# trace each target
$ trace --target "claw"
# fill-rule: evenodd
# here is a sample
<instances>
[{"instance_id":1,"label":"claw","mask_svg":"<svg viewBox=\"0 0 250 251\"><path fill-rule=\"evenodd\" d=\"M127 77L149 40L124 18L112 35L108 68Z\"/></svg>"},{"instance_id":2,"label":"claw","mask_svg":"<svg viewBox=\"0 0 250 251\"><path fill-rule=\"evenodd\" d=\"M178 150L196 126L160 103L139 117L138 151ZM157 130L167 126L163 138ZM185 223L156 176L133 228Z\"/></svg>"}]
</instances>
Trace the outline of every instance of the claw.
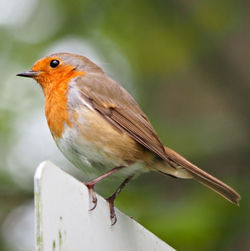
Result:
<instances>
[{"instance_id":1,"label":"claw","mask_svg":"<svg viewBox=\"0 0 250 251\"><path fill-rule=\"evenodd\" d=\"M111 226L115 225L117 221L117 218L115 213L114 204L115 195L113 193L113 195L109 197L106 199L109 204L110 216L111 222Z\"/></svg>"},{"instance_id":2,"label":"claw","mask_svg":"<svg viewBox=\"0 0 250 251\"><path fill-rule=\"evenodd\" d=\"M97 199L96 194L94 190L94 186L99 182L107 177L112 174L118 171L123 168L125 167L123 166L120 166L116 167L107 172L100 176L96 178L91 181L84 183L87 187L89 191L89 194L92 200L93 205L94 204L92 208L89 209L89 211L91 211L95 209L97 205Z\"/></svg>"},{"instance_id":3,"label":"claw","mask_svg":"<svg viewBox=\"0 0 250 251\"><path fill-rule=\"evenodd\" d=\"M94 190L94 185L96 185L90 182L86 182L88 183L83 183L87 186L89 193L89 194L92 200L93 206L88 210L90 211L94 210L96 208L97 204L97 199L96 194Z\"/></svg>"},{"instance_id":4,"label":"claw","mask_svg":"<svg viewBox=\"0 0 250 251\"><path fill-rule=\"evenodd\" d=\"M117 221L117 218L115 214L113 218L111 218L111 226L115 225Z\"/></svg>"},{"instance_id":5,"label":"claw","mask_svg":"<svg viewBox=\"0 0 250 251\"><path fill-rule=\"evenodd\" d=\"M92 211L96 208L97 204L97 200L95 201L92 200L93 206L88 210L91 211Z\"/></svg>"},{"instance_id":6,"label":"claw","mask_svg":"<svg viewBox=\"0 0 250 251\"><path fill-rule=\"evenodd\" d=\"M115 225L117 221L117 219L114 207L114 201L117 196L125 186L132 178L134 176L129 176L129 177L125 179L122 183L117 189L110 197L106 198L106 200L109 204L110 216L111 222L111 226Z\"/></svg>"}]
</instances>

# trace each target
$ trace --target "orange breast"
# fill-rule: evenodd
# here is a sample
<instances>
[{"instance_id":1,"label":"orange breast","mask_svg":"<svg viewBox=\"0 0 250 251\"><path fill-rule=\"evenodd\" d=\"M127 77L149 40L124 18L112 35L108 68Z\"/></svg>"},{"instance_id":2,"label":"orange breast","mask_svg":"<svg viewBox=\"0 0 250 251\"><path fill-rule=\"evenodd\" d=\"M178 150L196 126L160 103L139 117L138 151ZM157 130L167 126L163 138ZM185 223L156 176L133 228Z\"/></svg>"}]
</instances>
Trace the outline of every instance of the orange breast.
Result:
<instances>
[{"instance_id":1,"label":"orange breast","mask_svg":"<svg viewBox=\"0 0 250 251\"><path fill-rule=\"evenodd\" d=\"M45 88L43 89L45 96L45 112L48 124L48 125L53 136L54 137L55 136L59 138L61 137L64 130L64 125L66 124L71 127L72 125L69 118L68 109L67 99L68 89L68 85L72 79L78 76L83 75L86 73L82 72L75 71L71 76L66 79L57 79L59 80L53 82L50 88Z\"/></svg>"}]
</instances>

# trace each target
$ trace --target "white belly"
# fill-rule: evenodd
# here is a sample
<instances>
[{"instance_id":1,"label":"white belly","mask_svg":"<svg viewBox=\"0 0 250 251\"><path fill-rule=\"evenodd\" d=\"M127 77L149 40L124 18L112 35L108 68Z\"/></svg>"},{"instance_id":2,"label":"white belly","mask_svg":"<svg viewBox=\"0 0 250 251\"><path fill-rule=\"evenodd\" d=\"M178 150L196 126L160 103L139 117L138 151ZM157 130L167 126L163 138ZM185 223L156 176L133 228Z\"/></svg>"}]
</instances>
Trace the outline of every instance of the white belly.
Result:
<instances>
[{"instance_id":1,"label":"white belly","mask_svg":"<svg viewBox=\"0 0 250 251\"><path fill-rule=\"evenodd\" d=\"M128 166L126 162L122 160L115 160L107 156L107 155L103 149L98 148L93 144L85 139L83 135L79 135L79 130L73 127L65 126L64 133L60 139L54 138L58 147L70 162L83 171L85 176L86 176L86 180L90 180L101 175L102 174L115 167L121 166L125 166L125 168L111 175L110 179L121 180L121 181L131 175L137 175L148 171L148 169L144 167L144 163L139 161Z\"/></svg>"}]
</instances>

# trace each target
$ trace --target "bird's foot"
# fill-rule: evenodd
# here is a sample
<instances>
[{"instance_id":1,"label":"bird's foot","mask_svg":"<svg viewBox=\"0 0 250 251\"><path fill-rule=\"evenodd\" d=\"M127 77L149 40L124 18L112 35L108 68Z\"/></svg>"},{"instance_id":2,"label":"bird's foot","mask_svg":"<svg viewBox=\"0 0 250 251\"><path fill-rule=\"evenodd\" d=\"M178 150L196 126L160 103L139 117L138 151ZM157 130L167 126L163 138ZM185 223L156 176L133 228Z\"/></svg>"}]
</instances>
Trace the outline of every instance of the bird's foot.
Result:
<instances>
[{"instance_id":1,"label":"bird's foot","mask_svg":"<svg viewBox=\"0 0 250 251\"><path fill-rule=\"evenodd\" d=\"M93 204L92 208L91 206L89 210L90 211L91 211L95 209L97 205L97 198L96 194L94 190L94 187L96 183L91 181L89 182L84 183L87 187L89 192L90 198L91 196L91 201Z\"/></svg>"},{"instance_id":2,"label":"bird's foot","mask_svg":"<svg viewBox=\"0 0 250 251\"><path fill-rule=\"evenodd\" d=\"M93 205L93 207L91 207L89 211L91 211L95 209L97 205L97 198L96 194L94 190L94 186L99 182L101 181L110 175L118 171L123 168L125 167L123 166L119 166L112 169L100 176L88 182L84 183L87 187L89 191L89 193L91 197Z\"/></svg>"},{"instance_id":3,"label":"bird's foot","mask_svg":"<svg viewBox=\"0 0 250 251\"><path fill-rule=\"evenodd\" d=\"M111 226L115 225L117 221L117 219L114 207L114 201L116 197L116 195L114 194L109 197L107 198L106 199L109 204L110 216L111 222Z\"/></svg>"}]
</instances>

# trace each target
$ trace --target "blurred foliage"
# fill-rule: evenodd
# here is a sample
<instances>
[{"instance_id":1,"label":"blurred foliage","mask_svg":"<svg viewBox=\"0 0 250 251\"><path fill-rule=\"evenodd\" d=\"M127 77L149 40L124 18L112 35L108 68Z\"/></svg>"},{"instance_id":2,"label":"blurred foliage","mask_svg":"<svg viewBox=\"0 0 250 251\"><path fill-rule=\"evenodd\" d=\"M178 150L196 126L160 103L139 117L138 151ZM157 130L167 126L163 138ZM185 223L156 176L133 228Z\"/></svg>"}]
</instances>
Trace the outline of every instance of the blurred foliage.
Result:
<instances>
[{"instance_id":1,"label":"blurred foliage","mask_svg":"<svg viewBox=\"0 0 250 251\"><path fill-rule=\"evenodd\" d=\"M32 176L35 166L41 160L55 155L46 151L47 145L42 145L43 134L34 124L40 124L39 119L29 119L31 113L36 114L42 111L43 98L38 86L31 85L28 81L15 78L15 74L29 68L36 60L50 52L66 48L70 51L76 51L75 45L81 43L89 45L78 49L82 54L89 53L89 48L104 61L110 73L132 91L164 142L206 170L219 177L237 189L243 198L239 208L225 201L195 182L171 179L154 174L147 174L134 181L122 193L116 202L119 207L169 244L179 250L250 250L249 150L250 122L250 35L249 2L241 0L196 0L191 1L175 0L102 1L78 0L73 1L25 0L21 6L17 0L9 1L0 0L0 71L1 75L0 110L0 225L3 224L0 239L0 251L22 250L8 240L12 230L6 233L7 224L5 220L15 208L32 200ZM36 148L29 145L30 141L42 146ZM30 164L29 171L24 170Z\"/></svg>"}]
</instances>

